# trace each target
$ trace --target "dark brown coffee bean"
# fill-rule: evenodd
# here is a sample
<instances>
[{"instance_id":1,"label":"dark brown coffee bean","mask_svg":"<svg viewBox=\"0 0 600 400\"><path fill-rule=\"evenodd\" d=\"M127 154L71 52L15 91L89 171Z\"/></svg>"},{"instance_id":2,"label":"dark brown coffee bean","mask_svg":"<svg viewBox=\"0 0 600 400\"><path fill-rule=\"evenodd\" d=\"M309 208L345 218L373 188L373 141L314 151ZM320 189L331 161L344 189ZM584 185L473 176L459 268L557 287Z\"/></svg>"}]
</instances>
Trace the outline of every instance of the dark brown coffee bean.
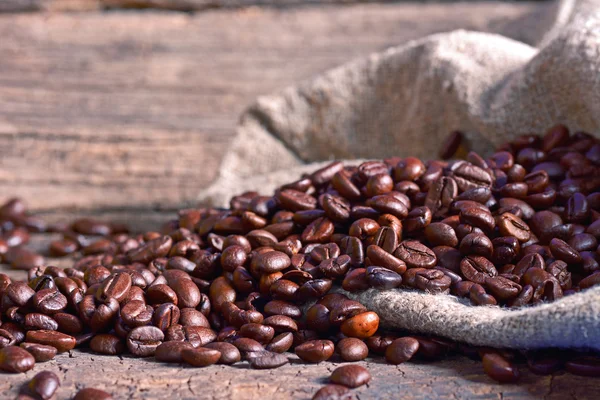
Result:
<instances>
[{"instance_id":1,"label":"dark brown coffee bean","mask_svg":"<svg viewBox=\"0 0 600 400\"><path fill-rule=\"evenodd\" d=\"M435 222L427 226L424 231L427 239L432 246L447 246L454 247L458 245L458 239L454 230L451 226L441 222Z\"/></svg>"},{"instance_id":2,"label":"dark brown coffee bean","mask_svg":"<svg viewBox=\"0 0 600 400\"><path fill-rule=\"evenodd\" d=\"M346 365L336 368L332 373L330 377L330 381L336 384L339 384L351 388L355 388L367 384L371 380L371 376L367 369L361 366L353 364L354 365Z\"/></svg>"},{"instance_id":3,"label":"dark brown coffee bean","mask_svg":"<svg viewBox=\"0 0 600 400\"><path fill-rule=\"evenodd\" d=\"M32 378L28 385L29 390L34 394L40 398L46 400L52 398L56 391L60 385L60 381L57 375L50 371L41 371Z\"/></svg>"},{"instance_id":4,"label":"dark brown coffee bean","mask_svg":"<svg viewBox=\"0 0 600 400\"><path fill-rule=\"evenodd\" d=\"M180 316L180 309L175 305L171 303L164 303L157 307L154 312L153 317L153 325L157 327L162 331L166 331L169 327L178 323Z\"/></svg>"},{"instance_id":5,"label":"dark brown coffee bean","mask_svg":"<svg viewBox=\"0 0 600 400\"><path fill-rule=\"evenodd\" d=\"M483 368L486 374L491 378L502 383L508 383L517 381L520 376L518 369L501 355L493 352L488 352L482 356Z\"/></svg>"},{"instance_id":6,"label":"dark brown coffee bean","mask_svg":"<svg viewBox=\"0 0 600 400\"><path fill-rule=\"evenodd\" d=\"M368 286L376 288L380 290L384 290L399 287L402 282L402 278L401 275L395 272L384 267L377 267L371 266L366 269L365 274L365 279Z\"/></svg>"},{"instance_id":7,"label":"dark brown coffee bean","mask_svg":"<svg viewBox=\"0 0 600 400\"><path fill-rule=\"evenodd\" d=\"M291 189L286 189L279 192L276 196L277 201L287 210L294 211L307 210L314 209L317 204L317 200L313 197L303 192Z\"/></svg>"},{"instance_id":8,"label":"dark brown coffee bean","mask_svg":"<svg viewBox=\"0 0 600 400\"><path fill-rule=\"evenodd\" d=\"M567 371L575 375L585 376L592 377L596 377L600 376L600 360L598 357L590 356L578 356L566 362L565 367Z\"/></svg>"},{"instance_id":9,"label":"dark brown coffee bean","mask_svg":"<svg viewBox=\"0 0 600 400\"><path fill-rule=\"evenodd\" d=\"M277 368L289 363L288 359L285 355L273 352L268 351L264 351L259 354L255 357L249 357L249 363L252 369L268 369Z\"/></svg>"},{"instance_id":10,"label":"dark brown coffee bean","mask_svg":"<svg viewBox=\"0 0 600 400\"><path fill-rule=\"evenodd\" d=\"M8 331L3 329L0 329L0 348L11 346L16 344L16 340L14 336Z\"/></svg>"},{"instance_id":11,"label":"dark brown coffee bean","mask_svg":"<svg viewBox=\"0 0 600 400\"><path fill-rule=\"evenodd\" d=\"M394 252L394 256L405 262L409 268L432 268L436 263L437 259L435 253L429 248L417 241L411 240L404 240Z\"/></svg>"},{"instance_id":12,"label":"dark brown coffee bean","mask_svg":"<svg viewBox=\"0 0 600 400\"><path fill-rule=\"evenodd\" d=\"M172 341L168 341L162 343L156 348L154 356L157 361L171 363L179 363L183 362L182 352L185 350L194 349L194 347L191 343L187 342Z\"/></svg>"},{"instance_id":13,"label":"dark brown coffee bean","mask_svg":"<svg viewBox=\"0 0 600 400\"><path fill-rule=\"evenodd\" d=\"M506 236L512 236L516 238L521 242L527 242L530 238L531 235L529 226L522 220L516 216L510 213L503 213L498 219L498 227L501 235Z\"/></svg>"},{"instance_id":14,"label":"dark brown coffee bean","mask_svg":"<svg viewBox=\"0 0 600 400\"><path fill-rule=\"evenodd\" d=\"M407 361L411 359L417 352L419 348L419 341L411 337L404 337L395 340L388 346L385 352L385 356L388 363L395 364L399 364Z\"/></svg>"},{"instance_id":15,"label":"dark brown coffee bean","mask_svg":"<svg viewBox=\"0 0 600 400\"><path fill-rule=\"evenodd\" d=\"M58 325L56 321L51 317L47 315L39 313L27 313L24 319L23 324L26 329L58 330Z\"/></svg>"},{"instance_id":16,"label":"dark brown coffee bean","mask_svg":"<svg viewBox=\"0 0 600 400\"><path fill-rule=\"evenodd\" d=\"M368 355L368 348L366 344L361 340L354 338L345 338L336 343L336 351L344 361L354 362L364 360Z\"/></svg>"},{"instance_id":17,"label":"dark brown coffee bean","mask_svg":"<svg viewBox=\"0 0 600 400\"><path fill-rule=\"evenodd\" d=\"M546 352L527 353L527 363L530 371L538 375L550 375L562 369L564 365L564 361L559 357L552 354L545 354Z\"/></svg>"},{"instance_id":18,"label":"dark brown coffee bean","mask_svg":"<svg viewBox=\"0 0 600 400\"><path fill-rule=\"evenodd\" d=\"M78 391L73 400L112 400L113 398L111 395L104 391L98 389L90 388L85 388Z\"/></svg>"},{"instance_id":19,"label":"dark brown coffee bean","mask_svg":"<svg viewBox=\"0 0 600 400\"><path fill-rule=\"evenodd\" d=\"M271 341L266 347L266 350L278 353L283 353L287 351L292 347L293 343L293 334L290 332L284 332L274 337Z\"/></svg>"},{"instance_id":20,"label":"dark brown coffee bean","mask_svg":"<svg viewBox=\"0 0 600 400\"><path fill-rule=\"evenodd\" d=\"M351 398L350 389L344 386L340 385L333 384L329 384L324 386L317 391L312 398L312 400L350 400Z\"/></svg>"},{"instance_id":21,"label":"dark brown coffee bean","mask_svg":"<svg viewBox=\"0 0 600 400\"><path fill-rule=\"evenodd\" d=\"M501 276L497 276L495 277L486 277L485 284L486 289L493 295L496 299L504 301L510 300L516 298L523 288L518 284L508 279Z\"/></svg>"},{"instance_id":22,"label":"dark brown coffee bean","mask_svg":"<svg viewBox=\"0 0 600 400\"><path fill-rule=\"evenodd\" d=\"M342 256L335 258L325 260L319 264L319 269L324 276L331 279L335 279L344 276L350 268L350 256L346 255L342 255Z\"/></svg>"},{"instance_id":23,"label":"dark brown coffee bean","mask_svg":"<svg viewBox=\"0 0 600 400\"><path fill-rule=\"evenodd\" d=\"M264 319L263 324L274 328L276 333L287 332L294 332L298 330L298 326L294 320L286 316L282 315L274 315Z\"/></svg>"},{"instance_id":24,"label":"dark brown coffee bean","mask_svg":"<svg viewBox=\"0 0 600 400\"><path fill-rule=\"evenodd\" d=\"M90 348L95 352L101 354L115 355L122 354L125 350L125 346L122 340L118 337L114 335L108 334L98 334L93 337L90 342Z\"/></svg>"},{"instance_id":25,"label":"dark brown coffee bean","mask_svg":"<svg viewBox=\"0 0 600 400\"><path fill-rule=\"evenodd\" d=\"M213 343L204 344L204 348L216 350L220 352L220 356L216 363L230 365L240 361L241 357L240 352L237 347L229 343L223 342L213 342Z\"/></svg>"},{"instance_id":26,"label":"dark brown coffee bean","mask_svg":"<svg viewBox=\"0 0 600 400\"><path fill-rule=\"evenodd\" d=\"M486 293L484 287L476 283L470 287L469 292L469 297L471 301L474 305L496 305L497 301L494 297Z\"/></svg>"},{"instance_id":27,"label":"dark brown coffee bean","mask_svg":"<svg viewBox=\"0 0 600 400\"><path fill-rule=\"evenodd\" d=\"M0 370L11 373L20 373L25 372L33 368L35 364L35 359L29 352L22 348L15 346L8 346L0 349Z\"/></svg>"},{"instance_id":28,"label":"dark brown coffee bean","mask_svg":"<svg viewBox=\"0 0 600 400\"><path fill-rule=\"evenodd\" d=\"M481 256L467 256L460 262L460 269L464 277L469 280L479 284L484 284L487 277L492 277L497 276L498 272L492 263L486 258Z\"/></svg>"},{"instance_id":29,"label":"dark brown coffee bean","mask_svg":"<svg viewBox=\"0 0 600 400\"><path fill-rule=\"evenodd\" d=\"M569 264L576 264L582 261L581 255L564 241L557 238L551 240L549 245L553 255L558 259L566 262Z\"/></svg>"},{"instance_id":30,"label":"dark brown coffee bean","mask_svg":"<svg viewBox=\"0 0 600 400\"><path fill-rule=\"evenodd\" d=\"M381 213L394 215L398 218L402 219L407 216L409 211L405 203L400 200L394 196L389 194L374 196L367 201L367 205L371 207L375 210Z\"/></svg>"},{"instance_id":31,"label":"dark brown coffee bean","mask_svg":"<svg viewBox=\"0 0 600 400\"><path fill-rule=\"evenodd\" d=\"M491 258L494 250L492 242L488 237L483 234L479 233L470 233L463 237L460 243L460 251L465 255L477 255L482 256L487 258Z\"/></svg>"},{"instance_id":32,"label":"dark brown coffee bean","mask_svg":"<svg viewBox=\"0 0 600 400\"><path fill-rule=\"evenodd\" d=\"M44 345L48 345L56 348L59 354L60 353L72 350L75 347L76 341L74 337L58 332L54 331L44 330L38 330L34 331L28 331L26 334L26 341L29 342L36 343Z\"/></svg>"},{"instance_id":33,"label":"dark brown coffee bean","mask_svg":"<svg viewBox=\"0 0 600 400\"><path fill-rule=\"evenodd\" d=\"M157 347L161 344L164 339L164 334L159 328L152 326L142 326L134 328L128 335L126 342L128 350L135 356L140 357L146 357L154 355Z\"/></svg>"},{"instance_id":34,"label":"dark brown coffee bean","mask_svg":"<svg viewBox=\"0 0 600 400\"><path fill-rule=\"evenodd\" d=\"M373 265L383 267L391 270L399 274L406 272L407 264L396 256L389 253L384 250L378 246L372 245L367 248L367 256ZM405 251L406 255L410 254L409 251Z\"/></svg>"},{"instance_id":35,"label":"dark brown coffee bean","mask_svg":"<svg viewBox=\"0 0 600 400\"><path fill-rule=\"evenodd\" d=\"M300 345L295 348L295 352L298 357L304 361L312 363L318 363L329 359L333 355L334 351L334 345L332 341L326 340L312 340L304 343Z\"/></svg>"},{"instance_id":36,"label":"dark brown coffee bean","mask_svg":"<svg viewBox=\"0 0 600 400\"><path fill-rule=\"evenodd\" d=\"M407 216L403 221L403 227L405 231L409 233L419 231L427 227L431 223L432 217L432 213L430 209L426 206L414 208L409 212Z\"/></svg>"}]
</instances>

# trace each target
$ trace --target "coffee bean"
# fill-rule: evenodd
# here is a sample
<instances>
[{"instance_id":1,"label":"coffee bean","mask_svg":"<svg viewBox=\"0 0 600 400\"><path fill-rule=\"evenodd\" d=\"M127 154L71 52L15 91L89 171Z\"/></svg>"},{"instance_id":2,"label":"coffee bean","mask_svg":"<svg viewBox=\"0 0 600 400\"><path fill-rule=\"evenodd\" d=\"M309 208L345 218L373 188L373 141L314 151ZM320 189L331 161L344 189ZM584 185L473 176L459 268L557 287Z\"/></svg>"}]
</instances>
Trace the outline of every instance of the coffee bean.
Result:
<instances>
[{"instance_id":1,"label":"coffee bean","mask_svg":"<svg viewBox=\"0 0 600 400\"><path fill-rule=\"evenodd\" d=\"M182 353L185 350L190 349L194 349L194 347L191 343L187 342L172 341L168 341L162 343L156 348L154 356L157 361L171 363L179 363L183 362Z\"/></svg>"},{"instance_id":2,"label":"coffee bean","mask_svg":"<svg viewBox=\"0 0 600 400\"><path fill-rule=\"evenodd\" d=\"M283 353L287 351L292 347L293 343L293 334L290 332L284 332L274 337L271 341L266 347L266 350L278 353Z\"/></svg>"},{"instance_id":3,"label":"coffee bean","mask_svg":"<svg viewBox=\"0 0 600 400\"><path fill-rule=\"evenodd\" d=\"M90 344L90 348L95 352L100 354L104 354L115 355L123 353L125 349L125 346L121 339L116 336L109 334L98 334L91 339Z\"/></svg>"},{"instance_id":4,"label":"coffee bean","mask_svg":"<svg viewBox=\"0 0 600 400\"><path fill-rule=\"evenodd\" d=\"M369 311L354 316L344 321L341 326L341 330L344 335L361 339L365 339L373 335L377 330L379 326L379 318L376 313Z\"/></svg>"},{"instance_id":5,"label":"coffee bean","mask_svg":"<svg viewBox=\"0 0 600 400\"><path fill-rule=\"evenodd\" d=\"M14 336L8 331L3 329L0 329L0 348L11 346L16 344L16 340Z\"/></svg>"},{"instance_id":6,"label":"coffee bean","mask_svg":"<svg viewBox=\"0 0 600 400\"><path fill-rule=\"evenodd\" d=\"M220 364L230 365L240 361L241 359L240 351L233 345L229 343L223 342L214 342L203 345L203 347L209 349L213 349L219 351L221 355L217 362Z\"/></svg>"},{"instance_id":7,"label":"coffee bean","mask_svg":"<svg viewBox=\"0 0 600 400\"><path fill-rule=\"evenodd\" d=\"M600 376L600 360L598 357L590 356L578 356L570 360L565 363L565 367L567 371L575 375L585 376L592 377L596 377Z\"/></svg>"},{"instance_id":8,"label":"coffee bean","mask_svg":"<svg viewBox=\"0 0 600 400\"><path fill-rule=\"evenodd\" d=\"M113 398L111 395L104 391L98 389L90 388L85 388L78 391L73 400L112 400Z\"/></svg>"},{"instance_id":9,"label":"coffee bean","mask_svg":"<svg viewBox=\"0 0 600 400\"><path fill-rule=\"evenodd\" d=\"M312 363L318 363L329 359L333 355L334 351L334 345L332 341L326 340L310 340L300 345L295 348L295 352L298 357L304 361Z\"/></svg>"},{"instance_id":10,"label":"coffee bean","mask_svg":"<svg viewBox=\"0 0 600 400\"><path fill-rule=\"evenodd\" d=\"M8 346L0 349L0 370L11 373L20 373L25 372L33 368L35 364L35 359L29 352L22 348L15 346Z\"/></svg>"},{"instance_id":11,"label":"coffee bean","mask_svg":"<svg viewBox=\"0 0 600 400\"><path fill-rule=\"evenodd\" d=\"M72 350L76 346L76 341L74 337L59 332L46 330L38 330L36 331L28 331L26 334L26 341L39 344L51 346L57 349L58 353L60 353Z\"/></svg>"},{"instance_id":12,"label":"coffee bean","mask_svg":"<svg viewBox=\"0 0 600 400\"><path fill-rule=\"evenodd\" d=\"M368 355L368 348L366 344L361 340L354 338L344 338L338 342L336 346L336 350L344 361L354 362L355 361L359 361L365 359Z\"/></svg>"},{"instance_id":13,"label":"coffee bean","mask_svg":"<svg viewBox=\"0 0 600 400\"><path fill-rule=\"evenodd\" d=\"M260 352L258 356L249 358L249 363L252 369L268 369L277 368L289 363L288 359L285 355L269 351Z\"/></svg>"},{"instance_id":14,"label":"coffee bean","mask_svg":"<svg viewBox=\"0 0 600 400\"><path fill-rule=\"evenodd\" d=\"M500 233L504 236L512 236L516 238L521 242L526 242L530 239L531 235L529 226L522 220L516 216L510 213L504 213L499 217L498 222L498 226Z\"/></svg>"},{"instance_id":15,"label":"coffee bean","mask_svg":"<svg viewBox=\"0 0 600 400\"><path fill-rule=\"evenodd\" d=\"M581 255L564 241L557 238L551 240L549 245L553 255L558 259L566 262L570 264L576 264L582 261Z\"/></svg>"},{"instance_id":16,"label":"coffee bean","mask_svg":"<svg viewBox=\"0 0 600 400\"><path fill-rule=\"evenodd\" d=\"M460 262L460 269L464 277L478 284L484 284L487 277L493 277L498 275L497 271L493 264L487 259L481 256L467 256Z\"/></svg>"},{"instance_id":17,"label":"coffee bean","mask_svg":"<svg viewBox=\"0 0 600 400\"><path fill-rule=\"evenodd\" d=\"M488 237L483 234L479 233L470 233L463 237L460 243L460 247L459 248L461 252L466 255L477 255L488 258L492 257L494 249L492 242Z\"/></svg>"},{"instance_id":18,"label":"coffee bean","mask_svg":"<svg viewBox=\"0 0 600 400\"><path fill-rule=\"evenodd\" d=\"M417 241L411 240L407 240L402 242L394 252L394 256L405 262L409 268L432 268L436 263L437 259L435 253L429 248Z\"/></svg>"},{"instance_id":19,"label":"coffee bean","mask_svg":"<svg viewBox=\"0 0 600 400\"><path fill-rule=\"evenodd\" d=\"M377 267L371 266L366 269L365 274L365 278L368 286L376 288L380 290L384 290L399 287L402 282L402 276L395 272L384 267Z\"/></svg>"},{"instance_id":20,"label":"coffee bean","mask_svg":"<svg viewBox=\"0 0 600 400\"><path fill-rule=\"evenodd\" d=\"M410 337L403 337L393 340L387 347L385 351L385 357L387 362L396 365L405 362L409 360L416 354L419 349L419 341L414 338Z\"/></svg>"},{"instance_id":21,"label":"coffee bean","mask_svg":"<svg viewBox=\"0 0 600 400\"><path fill-rule=\"evenodd\" d=\"M520 376L519 372L516 367L498 353L490 352L484 354L482 359L484 372L491 378L502 383L508 383L517 381Z\"/></svg>"},{"instance_id":22,"label":"coffee bean","mask_svg":"<svg viewBox=\"0 0 600 400\"><path fill-rule=\"evenodd\" d=\"M60 381L57 375L50 371L42 371L35 375L31 380L28 385L29 390L34 394L40 398L46 400L52 398L56 391L60 385Z\"/></svg>"},{"instance_id":23,"label":"coffee bean","mask_svg":"<svg viewBox=\"0 0 600 400\"><path fill-rule=\"evenodd\" d=\"M332 373L329 380L333 383L345 386L351 388L355 388L361 386L370 382L371 376L367 369L361 366L357 365L345 365L335 369Z\"/></svg>"},{"instance_id":24,"label":"coffee bean","mask_svg":"<svg viewBox=\"0 0 600 400\"><path fill-rule=\"evenodd\" d=\"M154 355L157 347L161 344L164 339L164 334L159 328L152 326L142 326L132 329L128 334L126 342L127 347L132 354L138 357L146 357Z\"/></svg>"},{"instance_id":25,"label":"coffee bean","mask_svg":"<svg viewBox=\"0 0 600 400\"><path fill-rule=\"evenodd\" d=\"M350 393L349 394L350 389L345 386L333 384L329 384L319 389L312 398L312 400L351 400Z\"/></svg>"}]
</instances>

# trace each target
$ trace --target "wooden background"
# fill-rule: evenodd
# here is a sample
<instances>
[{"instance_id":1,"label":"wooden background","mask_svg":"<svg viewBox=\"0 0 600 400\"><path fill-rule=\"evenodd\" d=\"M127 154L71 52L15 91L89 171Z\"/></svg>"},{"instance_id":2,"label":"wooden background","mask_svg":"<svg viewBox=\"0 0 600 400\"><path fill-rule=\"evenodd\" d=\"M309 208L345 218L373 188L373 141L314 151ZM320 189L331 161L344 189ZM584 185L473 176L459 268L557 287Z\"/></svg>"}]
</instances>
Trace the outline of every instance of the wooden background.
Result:
<instances>
[{"instance_id":1,"label":"wooden background","mask_svg":"<svg viewBox=\"0 0 600 400\"><path fill-rule=\"evenodd\" d=\"M132 223L138 230L155 228L176 209L193 204L198 192L210 182L231 139L240 113L258 96L276 91L352 59L429 34L461 28L503 33L530 43L536 38L517 22L523 16L545 6L531 3L471 3L447 4L387 3L340 5L345 0L331 0L300 7L232 7L251 3L245 0L0 0L0 201L12 195L21 195L33 210L52 222L86 214ZM75 351L22 375L1 375L0 398L14 397L25 380L44 368L57 372L63 382L57 397L64 400L86 385L101 388L121 398L246 399L254 398L309 399L337 364L332 361L309 367L294 359L290 365L275 371L250 371L245 363L235 367L214 366L199 370L128 358L108 357ZM459 356L437 363L411 363L395 367L373 360L364 363L375 377L370 385L355 392L356 398L409 399L451 398L458 399L597 399L599 382L562 373L541 378L525 371L519 385L497 385L484 375L480 363ZM53 237L48 235L34 235L33 248L44 249ZM144 6L203 12L185 13L153 9L144 11L119 9ZM270 4L298 4L293 0L271 0ZM69 266L69 260L47 260L51 264Z\"/></svg>"},{"instance_id":2,"label":"wooden background","mask_svg":"<svg viewBox=\"0 0 600 400\"><path fill-rule=\"evenodd\" d=\"M437 4L396 3L340 5L312 5L301 7L255 7L213 9L195 13L140 10L65 12L0 13L0 196L21 195L33 209L55 216L57 211L103 213L146 222L148 214L193 204L200 190L210 182L233 135L239 115L259 95L271 93L348 61L428 34L460 28L507 33L527 42L526 29L512 29L521 17L539 6L532 3L481 3ZM100 2L92 0L1 0L0 4L47 9L79 8ZM180 0L160 0L175 5Z\"/></svg>"}]
</instances>

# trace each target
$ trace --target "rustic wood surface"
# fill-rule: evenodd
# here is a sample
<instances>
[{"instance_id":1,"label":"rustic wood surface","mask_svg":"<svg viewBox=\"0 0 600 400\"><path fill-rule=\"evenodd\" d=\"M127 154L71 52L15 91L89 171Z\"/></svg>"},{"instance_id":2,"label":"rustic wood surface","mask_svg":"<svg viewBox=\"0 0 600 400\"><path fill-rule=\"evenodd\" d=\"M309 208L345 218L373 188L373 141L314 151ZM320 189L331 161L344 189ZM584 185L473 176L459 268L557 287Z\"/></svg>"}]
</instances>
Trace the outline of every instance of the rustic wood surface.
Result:
<instances>
[{"instance_id":1,"label":"rustic wood surface","mask_svg":"<svg viewBox=\"0 0 600 400\"><path fill-rule=\"evenodd\" d=\"M257 96L275 91L355 58L432 33L462 28L506 33L524 41L530 39L520 30L512 29L515 20L534 9L532 3L461 3L456 4L366 4L341 7L308 7L282 9L254 8L235 10L215 10L193 15L170 12L119 12L0 14L0 196L21 195L34 210L79 209L129 210L136 209L171 209L194 202L199 190L210 182L233 135L239 115Z\"/></svg>"},{"instance_id":2,"label":"rustic wood surface","mask_svg":"<svg viewBox=\"0 0 600 400\"><path fill-rule=\"evenodd\" d=\"M213 366L201 369L190 368L182 365L158 363L153 359L137 359L127 356L104 356L82 349L59 355L52 361L38 365L26 374L11 375L5 374L0 375L0 399L14 398L24 384L38 372L51 369L61 378L62 385L57 393L57 400L71 398L77 390L86 387L95 387L112 393L116 399L275 399L309 399L326 381L331 372L340 365L339 360L312 365L303 364L295 355L289 354L291 363L279 369L260 371L250 369L246 361L234 366ZM355 391L356 399L533 399L556 400L570 399L579 400L600 398L600 379L580 377L563 372L548 376L538 376L529 372L525 366L521 367L522 377L518 384L497 384L485 375L480 362L456 355L437 362L416 361L396 366L388 365L379 357L358 363L369 369L373 379L370 384ZM29 247L43 253L51 240L60 235L33 235ZM26 272L10 270L6 265L0 265L0 272L7 273L16 279L24 279ZM66 267L73 263L71 258L49 259L47 264Z\"/></svg>"}]
</instances>

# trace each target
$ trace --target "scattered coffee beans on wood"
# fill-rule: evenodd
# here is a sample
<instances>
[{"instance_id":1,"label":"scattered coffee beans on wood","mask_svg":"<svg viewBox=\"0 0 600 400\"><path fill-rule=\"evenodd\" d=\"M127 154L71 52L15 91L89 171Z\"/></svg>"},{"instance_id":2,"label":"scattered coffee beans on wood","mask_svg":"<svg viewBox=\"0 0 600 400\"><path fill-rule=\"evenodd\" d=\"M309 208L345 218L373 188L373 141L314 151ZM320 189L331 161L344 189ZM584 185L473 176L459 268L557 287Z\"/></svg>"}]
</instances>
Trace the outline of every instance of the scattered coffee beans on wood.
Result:
<instances>
[{"instance_id":1,"label":"scattered coffee beans on wood","mask_svg":"<svg viewBox=\"0 0 600 400\"><path fill-rule=\"evenodd\" d=\"M283 186L270 196L247 192L231 198L229 209L184 209L160 230L133 235L124 226L83 219L61 226L49 226L27 213L24 203L15 198L0 207L0 257L14 268L28 270L28 282L15 282L0 273L0 370L21 373L61 352L88 345L96 353L115 355L123 353L198 367L247 361L253 369L276 368L288 363L286 352L295 352L304 362L315 363L327 360L358 361L370 355L384 356L389 363L398 364L415 358L436 359L455 351L483 360L483 370L495 381L512 382L519 378L517 364L525 361L535 374L549 374L561 369L587 376L600 376L600 362L596 355L562 351L520 352L475 348L439 338L401 335L379 329L379 315L332 289L341 287L350 292L368 289L418 290L467 298L474 305L520 307L553 301L600 283L600 141L585 132L572 133L559 124L542 136L523 135L486 158L472 152L466 153L461 133L453 132L440 155L445 159L465 152L466 159L447 161L424 161L413 157L368 161L354 168L337 161ZM346 365L333 371L330 384L318 391L314 398L346 395L343 386L357 387L371 380L368 371L357 365ZM64 236L50 245L49 254L55 258L75 254L78 260L68 269L45 266L44 257L25 248L31 232L58 231ZM55 381L38 378L32 385L49 394ZM90 398L94 389L83 389L75 398ZM95 398L109 398L95 390Z\"/></svg>"}]
</instances>

